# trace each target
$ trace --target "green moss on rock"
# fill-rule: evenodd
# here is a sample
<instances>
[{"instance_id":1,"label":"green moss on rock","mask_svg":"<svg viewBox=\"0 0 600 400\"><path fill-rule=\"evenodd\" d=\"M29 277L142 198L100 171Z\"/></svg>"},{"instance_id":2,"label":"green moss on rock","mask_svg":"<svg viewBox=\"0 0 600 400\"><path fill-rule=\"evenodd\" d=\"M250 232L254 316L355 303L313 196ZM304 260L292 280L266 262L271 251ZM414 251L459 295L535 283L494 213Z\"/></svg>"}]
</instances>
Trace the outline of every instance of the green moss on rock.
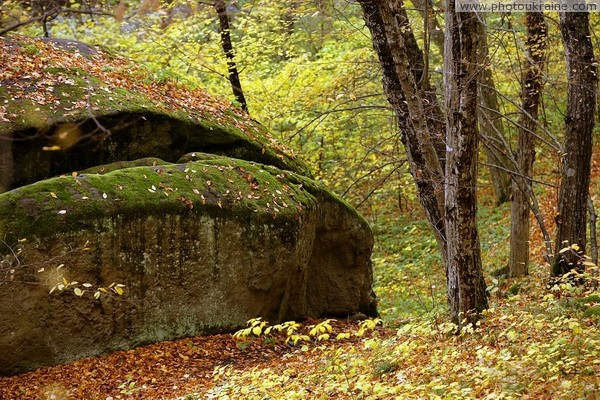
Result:
<instances>
[{"instance_id":1,"label":"green moss on rock","mask_svg":"<svg viewBox=\"0 0 600 400\"><path fill-rule=\"evenodd\" d=\"M28 38L14 39L0 38L0 56L7 57L6 51L21 52L20 57L39 70L23 74L16 65L8 65L5 76L11 78L0 82L0 99L10 100L3 103L5 122L0 123L0 135L34 136L49 138L49 143L35 143L31 147L41 153L44 146L56 145L54 135L64 123L77 123L82 137L97 136L102 144L106 137L114 137L103 146L129 140L128 133L132 126L139 132L144 131L146 137L156 129L156 141L171 142L169 150L176 153L169 161L173 162L189 151L205 151L272 165L310 176L307 166L274 140L264 128L230 104L202 92L171 84L143 83L144 70L133 65L131 61L113 56L85 44L66 41L42 41ZM149 152L127 158L127 160L153 156L167 158L162 154ZM23 179L23 183L17 178L17 186L50 177ZM125 159L103 159L98 164ZM35 46L38 51L30 52L25 49ZM50 170L54 174L67 173L64 168L58 172ZM22 171L27 169L19 165L14 170ZM64 152L64 159L74 152ZM86 56L80 56L82 48ZM162 126L168 131L160 132ZM103 64L107 69L97 67Z\"/></svg>"},{"instance_id":2,"label":"green moss on rock","mask_svg":"<svg viewBox=\"0 0 600 400\"><path fill-rule=\"evenodd\" d=\"M245 161L226 158L216 158L211 160L197 161L184 164L170 164L132 167L118 163L102 167L109 171L103 174L89 173L57 177L21 187L0 195L0 216L2 233L19 238L35 234L41 237L61 232L78 230L101 218L122 215L132 216L143 214L182 214L205 213L212 216L232 218L236 217L262 219L269 221L293 219L304 209L317 207L317 200L313 193L327 191L320 185L294 173ZM150 158L145 163L154 163Z\"/></svg>"}]
</instances>

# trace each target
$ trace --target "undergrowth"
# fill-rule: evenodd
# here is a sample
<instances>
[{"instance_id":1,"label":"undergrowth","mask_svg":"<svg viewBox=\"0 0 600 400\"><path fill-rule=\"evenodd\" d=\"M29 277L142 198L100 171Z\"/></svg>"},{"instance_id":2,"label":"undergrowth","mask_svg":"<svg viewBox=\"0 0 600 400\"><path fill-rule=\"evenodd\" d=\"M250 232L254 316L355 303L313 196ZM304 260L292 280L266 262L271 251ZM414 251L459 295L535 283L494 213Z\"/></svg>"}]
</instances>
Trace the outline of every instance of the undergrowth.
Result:
<instances>
[{"instance_id":1,"label":"undergrowth","mask_svg":"<svg viewBox=\"0 0 600 400\"><path fill-rule=\"evenodd\" d=\"M295 346L279 362L240 370L230 366L222 366L214 370L214 387L206 393L189 394L185 399L389 399L596 399L599 391L600 361L600 292L597 268L588 268L587 286L572 285L569 280L548 283L549 265L533 264L529 276L514 281L492 276L492 272L505 265L509 222L508 210L497 208L480 214L482 252L491 305L478 325L465 327L456 335L456 326L447 322L444 273L433 237L424 222L403 220L399 215L374 227L377 243L373 258L376 290L379 300L379 309L386 326L367 336L349 334L347 338L336 335L336 340L318 340L319 330L314 325L303 328L315 331ZM246 331L246 337L261 323L255 320ZM292 340L284 335L279 341ZM321 326L332 325L330 319ZM258 335L265 333L263 324Z\"/></svg>"}]
</instances>

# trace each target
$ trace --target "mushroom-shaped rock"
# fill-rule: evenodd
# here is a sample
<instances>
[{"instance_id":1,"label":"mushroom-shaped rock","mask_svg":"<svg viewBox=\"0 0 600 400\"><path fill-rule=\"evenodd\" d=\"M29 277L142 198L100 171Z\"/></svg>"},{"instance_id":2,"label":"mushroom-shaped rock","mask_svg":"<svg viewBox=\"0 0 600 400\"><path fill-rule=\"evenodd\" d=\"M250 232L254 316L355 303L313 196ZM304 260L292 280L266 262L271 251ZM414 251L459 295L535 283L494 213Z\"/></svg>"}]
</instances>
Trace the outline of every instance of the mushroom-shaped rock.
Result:
<instances>
[{"instance_id":1,"label":"mushroom-shaped rock","mask_svg":"<svg viewBox=\"0 0 600 400\"><path fill-rule=\"evenodd\" d=\"M374 239L367 223L354 209L311 178L304 164L275 142L262 127L224 101L169 83L144 83L144 75L125 60L77 42L0 38L0 63L13 66L0 71L0 96L10 101L0 102L0 184L5 190L0 199L0 376L157 341L238 329L249 319L260 316L273 322L323 316L376 315L370 258Z\"/></svg>"}]
</instances>

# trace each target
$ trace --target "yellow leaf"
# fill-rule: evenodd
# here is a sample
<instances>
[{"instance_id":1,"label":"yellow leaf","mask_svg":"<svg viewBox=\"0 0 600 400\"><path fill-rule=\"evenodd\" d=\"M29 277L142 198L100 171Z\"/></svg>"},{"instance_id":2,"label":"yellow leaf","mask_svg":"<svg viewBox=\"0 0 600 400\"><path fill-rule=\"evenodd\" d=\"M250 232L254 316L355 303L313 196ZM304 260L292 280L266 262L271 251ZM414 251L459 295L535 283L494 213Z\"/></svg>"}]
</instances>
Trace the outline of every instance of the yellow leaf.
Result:
<instances>
[{"instance_id":1,"label":"yellow leaf","mask_svg":"<svg viewBox=\"0 0 600 400\"><path fill-rule=\"evenodd\" d=\"M260 326L256 326L252 329L252 333L257 336L259 336L262 330Z\"/></svg>"},{"instance_id":2,"label":"yellow leaf","mask_svg":"<svg viewBox=\"0 0 600 400\"><path fill-rule=\"evenodd\" d=\"M57 196L54 192L50 192L50 196L56 199L57 197Z\"/></svg>"},{"instance_id":3,"label":"yellow leaf","mask_svg":"<svg viewBox=\"0 0 600 400\"><path fill-rule=\"evenodd\" d=\"M100 291L96 291L94 294L94 298L97 299L99 298L101 294Z\"/></svg>"},{"instance_id":4,"label":"yellow leaf","mask_svg":"<svg viewBox=\"0 0 600 400\"><path fill-rule=\"evenodd\" d=\"M83 295L84 291L83 291L79 288L75 288L74 290L74 294L77 296L81 297Z\"/></svg>"},{"instance_id":5,"label":"yellow leaf","mask_svg":"<svg viewBox=\"0 0 600 400\"><path fill-rule=\"evenodd\" d=\"M43 146L42 150L45 151L56 151L61 150L61 147L56 145L52 145L54 146Z\"/></svg>"},{"instance_id":6,"label":"yellow leaf","mask_svg":"<svg viewBox=\"0 0 600 400\"><path fill-rule=\"evenodd\" d=\"M112 289L119 295L123 295L124 291L123 291L122 287L117 286Z\"/></svg>"}]
</instances>

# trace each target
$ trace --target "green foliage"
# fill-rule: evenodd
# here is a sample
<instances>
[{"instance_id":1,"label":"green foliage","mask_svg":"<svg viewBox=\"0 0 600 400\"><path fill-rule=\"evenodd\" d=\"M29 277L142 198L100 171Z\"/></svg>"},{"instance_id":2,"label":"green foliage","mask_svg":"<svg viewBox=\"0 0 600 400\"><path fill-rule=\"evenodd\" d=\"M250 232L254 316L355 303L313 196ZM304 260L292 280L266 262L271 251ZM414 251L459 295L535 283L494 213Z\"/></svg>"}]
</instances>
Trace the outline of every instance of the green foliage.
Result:
<instances>
[{"instance_id":1,"label":"green foliage","mask_svg":"<svg viewBox=\"0 0 600 400\"><path fill-rule=\"evenodd\" d=\"M332 325L336 320L332 319L326 319L314 325L306 325L293 321L288 321L278 324L270 326L268 322L259 317L247 321L248 327L238 331L233 334L234 339L242 343L249 339L256 338L263 338L273 343L280 339L286 344L294 346L304 343L327 341L331 339L334 329ZM373 331L383 322L380 318L362 320L359 324L359 329L353 333L343 331L334 336L336 340L348 339L352 336L360 337L364 336L366 332Z\"/></svg>"},{"instance_id":2,"label":"green foliage","mask_svg":"<svg viewBox=\"0 0 600 400\"><path fill-rule=\"evenodd\" d=\"M133 378L129 377L128 376L127 380L118 386L118 389L120 389L119 393L127 395L131 395L141 390L141 388L136 386L137 382L131 379Z\"/></svg>"},{"instance_id":3,"label":"green foliage","mask_svg":"<svg viewBox=\"0 0 600 400\"><path fill-rule=\"evenodd\" d=\"M599 318L600 318L600 304L589 307L584 313L584 317Z\"/></svg>"},{"instance_id":4,"label":"green foliage","mask_svg":"<svg viewBox=\"0 0 600 400\"><path fill-rule=\"evenodd\" d=\"M453 324L445 323L435 325L426 320L409 322L397 330L395 335L364 338L355 343L297 348L286 357L285 364L263 365L243 370L229 366L217 367L214 372L215 386L206 394L220 399L237 398L285 398L296 399L325 397L367 399L394 398L444 398L461 399L490 398L545 398L550 394L554 399L592 398L597 391L597 375L600 371L598 362L600 339L597 334L598 325L592 317L564 316L562 307L552 294L541 297L539 290L533 296L520 294L500 301L486 312L485 318L476 329L463 329L459 335L453 334L456 328Z\"/></svg>"},{"instance_id":5,"label":"green foliage","mask_svg":"<svg viewBox=\"0 0 600 400\"><path fill-rule=\"evenodd\" d=\"M377 239L373 257L374 278L378 300L378 309L384 319L393 326L401 325L415 318L435 318L446 313L445 288L445 282L443 269L436 242L430 229L424 220L412 221L406 216L395 214L377 223L373 228Z\"/></svg>"}]
</instances>

